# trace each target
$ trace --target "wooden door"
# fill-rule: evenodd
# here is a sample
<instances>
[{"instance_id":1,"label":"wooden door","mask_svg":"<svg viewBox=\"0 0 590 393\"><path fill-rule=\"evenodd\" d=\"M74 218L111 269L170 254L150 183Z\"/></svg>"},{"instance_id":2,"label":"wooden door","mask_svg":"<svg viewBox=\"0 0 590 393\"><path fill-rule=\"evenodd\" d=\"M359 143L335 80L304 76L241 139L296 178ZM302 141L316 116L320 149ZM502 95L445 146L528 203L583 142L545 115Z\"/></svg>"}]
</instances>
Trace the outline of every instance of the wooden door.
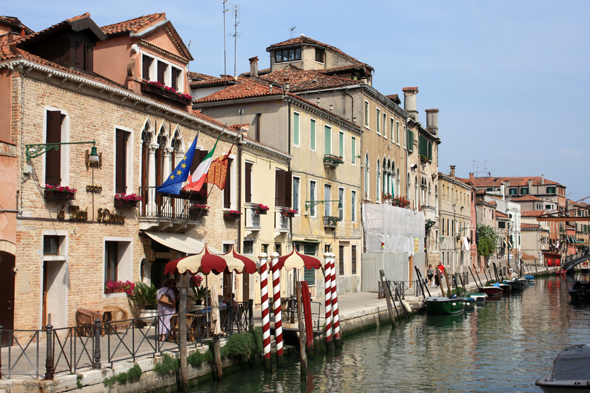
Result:
<instances>
[{"instance_id":1,"label":"wooden door","mask_svg":"<svg viewBox=\"0 0 590 393\"><path fill-rule=\"evenodd\" d=\"M250 300L249 283L249 273L243 271L242 276L243 283L242 290L242 302L247 302Z\"/></svg>"},{"instance_id":2,"label":"wooden door","mask_svg":"<svg viewBox=\"0 0 590 393\"><path fill-rule=\"evenodd\" d=\"M0 325L5 329L14 329L14 309L15 275L14 269L15 267L15 256L6 252L0 251ZM12 344L8 334L4 333L0 339L0 346L8 346Z\"/></svg>"}]
</instances>

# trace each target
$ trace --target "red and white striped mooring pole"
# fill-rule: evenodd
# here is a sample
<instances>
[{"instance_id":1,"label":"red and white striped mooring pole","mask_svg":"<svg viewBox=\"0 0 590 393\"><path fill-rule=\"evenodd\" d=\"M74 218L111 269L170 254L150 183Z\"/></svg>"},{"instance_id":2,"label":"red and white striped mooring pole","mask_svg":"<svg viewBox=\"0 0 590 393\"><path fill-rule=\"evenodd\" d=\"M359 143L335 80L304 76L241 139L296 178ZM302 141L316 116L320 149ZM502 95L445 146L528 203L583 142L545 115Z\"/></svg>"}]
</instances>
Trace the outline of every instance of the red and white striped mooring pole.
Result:
<instances>
[{"instance_id":1,"label":"red and white striped mooring pole","mask_svg":"<svg viewBox=\"0 0 590 393\"><path fill-rule=\"evenodd\" d=\"M277 366L281 368L284 364L283 349L282 316L281 311L280 273L278 266L279 255L276 252L271 255L271 265L273 285L273 305L274 309L275 325L276 357L277 355Z\"/></svg>"},{"instance_id":2,"label":"red and white striped mooring pole","mask_svg":"<svg viewBox=\"0 0 590 393\"><path fill-rule=\"evenodd\" d=\"M325 286L325 313L326 345L329 346L332 344L332 291L331 259L328 253L324 253L324 264Z\"/></svg>"},{"instance_id":3,"label":"red and white striped mooring pole","mask_svg":"<svg viewBox=\"0 0 590 393\"><path fill-rule=\"evenodd\" d=\"M337 293L337 284L335 270L335 256L332 252L330 255L331 261L331 279L332 283L331 288L332 313L333 325L333 332L334 340L336 345L341 345L341 335L339 321L339 315Z\"/></svg>"},{"instance_id":4,"label":"red and white striped mooring pole","mask_svg":"<svg viewBox=\"0 0 590 393\"><path fill-rule=\"evenodd\" d=\"M260 263L260 270L261 300L262 318L263 340L263 353L265 368L267 370L271 370L271 351L270 328L269 303L268 290L268 275L267 254L263 253L259 255Z\"/></svg>"}]
</instances>

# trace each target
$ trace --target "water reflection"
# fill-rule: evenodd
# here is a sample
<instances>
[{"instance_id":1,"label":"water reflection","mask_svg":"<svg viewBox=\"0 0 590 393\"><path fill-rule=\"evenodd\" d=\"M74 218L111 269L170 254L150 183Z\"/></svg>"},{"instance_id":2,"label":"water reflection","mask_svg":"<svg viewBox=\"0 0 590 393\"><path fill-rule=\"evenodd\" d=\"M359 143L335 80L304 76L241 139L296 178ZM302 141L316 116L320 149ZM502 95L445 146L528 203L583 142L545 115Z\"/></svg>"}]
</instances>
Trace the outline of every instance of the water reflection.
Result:
<instances>
[{"instance_id":1,"label":"water reflection","mask_svg":"<svg viewBox=\"0 0 590 393\"><path fill-rule=\"evenodd\" d=\"M330 356L319 356L308 363L308 379L302 381L296 356L286 359L286 367L268 374L256 369L225 376L223 382L200 385L194 392L372 392L395 391L422 392L542 392L533 382L547 372L558 352L566 346L581 343L589 343L590 308L586 305L571 305L567 290L573 282L572 277L550 277L541 279L521 293L479 306L467 314L448 316L431 316L419 315L393 329L389 325L347 338L342 353Z\"/></svg>"}]
</instances>

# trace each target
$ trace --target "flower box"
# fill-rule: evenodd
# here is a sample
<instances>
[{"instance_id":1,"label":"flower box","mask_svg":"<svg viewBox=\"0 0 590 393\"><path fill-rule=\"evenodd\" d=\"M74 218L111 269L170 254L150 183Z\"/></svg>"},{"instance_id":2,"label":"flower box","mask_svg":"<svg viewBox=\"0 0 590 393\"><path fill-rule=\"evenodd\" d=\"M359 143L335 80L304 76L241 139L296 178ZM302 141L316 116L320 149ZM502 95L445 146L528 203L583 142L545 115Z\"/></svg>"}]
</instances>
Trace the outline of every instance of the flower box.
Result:
<instances>
[{"instance_id":1,"label":"flower box","mask_svg":"<svg viewBox=\"0 0 590 393\"><path fill-rule=\"evenodd\" d=\"M209 206L197 204L195 204L190 206L189 215L190 219L197 219L204 216L207 216L209 212L210 208Z\"/></svg>"},{"instance_id":2,"label":"flower box","mask_svg":"<svg viewBox=\"0 0 590 393\"><path fill-rule=\"evenodd\" d=\"M239 219L242 213L238 211L234 210L228 210L230 211L225 211L223 214L224 219L229 220L234 220Z\"/></svg>"},{"instance_id":3,"label":"flower box","mask_svg":"<svg viewBox=\"0 0 590 393\"><path fill-rule=\"evenodd\" d=\"M71 200L75 200L75 194L77 191L76 189L66 186L62 186L46 185L44 192L44 198L49 199Z\"/></svg>"},{"instance_id":4,"label":"flower box","mask_svg":"<svg viewBox=\"0 0 590 393\"><path fill-rule=\"evenodd\" d=\"M165 85L160 82L154 81L148 81L144 80L141 84L141 90L144 91L159 95L168 99L175 101L184 105L190 105L192 102L192 96L178 92L173 88Z\"/></svg>"},{"instance_id":5,"label":"flower box","mask_svg":"<svg viewBox=\"0 0 590 393\"><path fill-rule=\"evenodd\" d=\"M254 204L252 208L254 214L267 214L269 207L265 205L261 204Z\"/></svg>"},{"instance_id":6,"label":"flower box","mask_svg":"<svg viewBox=\"0 0 590 393\"><path fill-rule=\"evenodd\" d=\"M132 282L128 281L122 282L124 281L116 281L108 280L104 287L104 292L108 294L111 293L121 293L125 292L130 295L132 295L134 290L135 286Z\"/></svg>"},{"instance_id":7,"label":"flower box","mask_svg":"<svg viewBox=\"0 0 590 393\"><path fill-rule=\"evenodd\" d=\"M294 217L297 212L296 210L288 208L283 208L281 211L281 215L284 217Z\"/></svg>"},{"instance_id":8,"label":"flower box","mask_svg":"<svg viewBox=\"0 0 590 393\"><path fill-rule=\"evenodd\" d=\"M116 199L115 197L114 204L115 206L124 207L136 207L138 201L126 200L120 199Z\"/></svg>"},{"instance_id":9,"label":"flower box","mask_svg":"<svg viewBox=\"0 0 590 393\"><path fill-rule=\"evenodd\" d=\"M136 203L142 201L141 197L135 194L129 194L117 193L115 196L114 202L115 206L128 207L134 207L138 204Z\"/></svg>"},{"instance_id":10,"label":"flower box","mask_svg":"<svg viewBox=\"0 0 590 393\"><path fill-rule=\"evenodd\" d=\"M342 158L338 156L330 154L325 154L324 157L324 165L326 166L335 168L336 167L344 162Z\"/></svg>"}]
</instances>

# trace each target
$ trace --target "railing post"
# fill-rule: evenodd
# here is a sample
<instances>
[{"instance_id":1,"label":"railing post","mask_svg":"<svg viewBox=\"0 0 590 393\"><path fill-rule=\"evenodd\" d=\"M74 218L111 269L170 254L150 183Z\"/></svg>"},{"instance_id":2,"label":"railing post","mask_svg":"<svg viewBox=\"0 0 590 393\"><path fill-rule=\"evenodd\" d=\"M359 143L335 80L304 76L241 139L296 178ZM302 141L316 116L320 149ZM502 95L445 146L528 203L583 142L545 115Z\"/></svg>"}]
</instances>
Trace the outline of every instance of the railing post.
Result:
<instances>
[{"instance_id":1,"label":"railing post","mask_svg":"<svg viewBox=\"0 0 590 393\"><path fill-rule=\"evenodd\" d=\"M101 367L101 352L100 347L101 325L101 321L100 319L96 319L94 325L94 354L93 369L100 369Z\"/></svg>"},{"instance_id":2,"label":"railing post","mask_svg":"<svg viewBox=\"0 0 590 393\"><path fill-rule=\"evenodd\" d=\"M253 299L249 299L248 306L248 318L249 316L248 323L248 328L249 330L253 328L254 327L253 316Z\"/></svg>"},{"instance_id":3,"label":"railing post","mask_svg":"<svg viewBox=\"0 0 590 393\"><path fill-rule=\"evenodd\" d=\"M50 323L46 327L47 344L46 349L46 369L45 380L54 380L54 370L53 347L53 327Z\"/></svg>"}]
</instances>

